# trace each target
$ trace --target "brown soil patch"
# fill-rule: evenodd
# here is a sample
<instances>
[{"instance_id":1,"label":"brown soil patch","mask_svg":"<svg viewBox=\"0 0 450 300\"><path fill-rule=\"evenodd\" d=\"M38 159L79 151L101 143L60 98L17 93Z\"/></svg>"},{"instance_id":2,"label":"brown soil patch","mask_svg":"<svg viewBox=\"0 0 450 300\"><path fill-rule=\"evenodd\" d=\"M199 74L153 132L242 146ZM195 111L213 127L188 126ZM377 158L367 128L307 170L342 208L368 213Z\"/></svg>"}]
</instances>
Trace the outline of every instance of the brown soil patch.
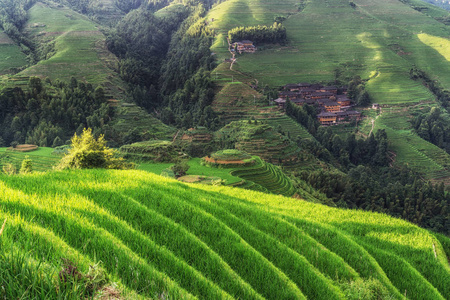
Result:
<instances>
[{"instance_id":1,"label":"brown soil patch","mask_svg":"<svg viewBox=\"0 0 450 300\"><path fill-rule=\"evenodd\" d=\"M44 36L57 36L65 34L75 36L80 36L82 37L99 35L103 34L99 31L70 31L68 32L42 32L46 35Z\"/></svg>"},{"instance_id":2,"label":"brown soil patch","mask_svg":"<svg viewBox=\"0 0 450 300\"><path fill-rule=\"evenodd\" d=\"M96 297L96 299L105 300L120 300L124 299L121 295L120 291L116 289L117 288L110 286L106 286L108 287L103 287L98 293L98 297Z\"/></svg>"},{"instance_id":3,"label":"brown soil patch","mask_svg":"<svg viewBox=\"0 0 450 300\"><path fill-rule=\"evenodd\" d=\"M218 177L211 177L196 175L187 175L180 177L176 180L187 183L199 183L210 184L214 181L213 180L221 179Z\"/></svg>"},{"instance_id":4,"label":"brown soil patch","mask_svg":"<svg viewBox=\"0 0 450 300\"><path fill-rule=\"evenodd\" d=\"M216 160L209 157L204 157L203 159L208 162L212 163L225 164L245 164L245 162L241 160Z\"/></svg>"},{"instance_id":5,"label":"brown soil patch","mask_svg":"<svg viewBox=\"0 0 450 300\"><path fill-rule=\"evenodd\" d=\"M25 144L20 144L22 145L17 145L16 148L9 147L8 150L23 152L29 152L37 150L39 147L37 145Z\"/></svg>"}]
</instances>

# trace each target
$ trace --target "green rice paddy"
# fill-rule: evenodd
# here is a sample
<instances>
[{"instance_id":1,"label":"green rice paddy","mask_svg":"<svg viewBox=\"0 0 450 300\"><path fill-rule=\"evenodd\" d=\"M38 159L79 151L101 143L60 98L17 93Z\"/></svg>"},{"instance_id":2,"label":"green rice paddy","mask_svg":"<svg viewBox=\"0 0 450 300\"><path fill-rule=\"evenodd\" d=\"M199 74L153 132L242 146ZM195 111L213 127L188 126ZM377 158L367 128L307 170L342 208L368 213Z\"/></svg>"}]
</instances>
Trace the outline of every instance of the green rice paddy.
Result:
<instances>
[{"instance_id":1,"label":"green rice paddy","mask_svg":"<svg viewBox=\"0 0 450 300\"><path fill-rule=\"evenodd\" d=\"M410 79L409 72L413 65L425 71L445 88L450 89L450 61L449 57L450 29L432 18L449 16L448 12L436 8L424 2L412 0L411 5L427 7L422 13L408 5L396 0L373 1L369 0L356 0L352 2L357 6L352 7L348 0L305 1L302 11L297 9L298 2L261 0L234 0L217 5L209 14L210 27L215 29L218 34L212 49L220 60L231 57L224 39L228 30L237 26L270 25L273 21L273 17L282 15L288 18L283 23L287 30L288 40L287 45L255 45L261 49L253 54L238 55L232 71L227 69L230 63L222 63L217 69L219 74L223 74L225 79L234 73L237 78L243 74L247 84L254 78L261 84L276 86L298 82L334 82L337 68L347 79L357 74L366 80L366 88L374 103L378 103L397 112L407 106L422 103L436 105L434 96L421 82ZM385 115L375 121L376 128L386 128L390 142L390 150L396 154L396 163L408 165L428 179L446 180L450 173L448 169L450 156L435 146L420 139L411 129L408 113L402 112L398 115ZM366 134L371 130L371 124L366 122L363 129ZM225 87L218 95L225 92Z\"/></svg>"},{"instance_id":2,"label":"green rice paddy","mask_svg":"<svg viewBox=\"0 0 450 300\"><path fill-rule=\"evenodd\" d=\"M0 29L0 75L8 74L14 69L20 68L24 66L28 63L26 59L26 56L16 44Z\"/></svg>"},{"instance_id":3,"label":"green rice paddy","mask_svg":"<svg viewBox=\"0 0 450 300\"><path fill-rule=\"evenodd\" d=\"M29 11L29 20L26 26L27 32L37 41L42 44L54 43L55 52L53 56L41 61L36 65L29 68L20 73L21 76L37 76L48 77L52 79L59 79L68 81L72 77L89 82L93 84L103 84L111 81L114 72L108 67L108 63L116 61L105 48L105 37L99 30L98 26L86 17L74 11L51 2L47 3L37 2Z\"/></svg>"},{"instance_id":4,"label":"green rice paddy","mask_svg":"<svg viewBox=\"0 0 450 300\"><path fill-rule=\"evenodd\" d=\"M57 296L58 274L62 267L62 258L71 260L81 273L88 272L89 267L101 261L100 267L110 278L106 286L121 291L124 298L207 299L445 299L450 293L450 268L448 264L448 238L439 236L404 221L379 214L353 210L341 210L296 199L227 187L187 184L141 171L86 170L41 173L13 176L0 175L0 223L7 219L0 241L0 277L17 276L15 281L6 281L7 287L13 286L17 280L33 279L24 292L31 297L42 287L55 300ZM0 295L24 295L10 293L0 289ZM17 265L18 256L23 263Z\"/></svg>"}]
</instances>

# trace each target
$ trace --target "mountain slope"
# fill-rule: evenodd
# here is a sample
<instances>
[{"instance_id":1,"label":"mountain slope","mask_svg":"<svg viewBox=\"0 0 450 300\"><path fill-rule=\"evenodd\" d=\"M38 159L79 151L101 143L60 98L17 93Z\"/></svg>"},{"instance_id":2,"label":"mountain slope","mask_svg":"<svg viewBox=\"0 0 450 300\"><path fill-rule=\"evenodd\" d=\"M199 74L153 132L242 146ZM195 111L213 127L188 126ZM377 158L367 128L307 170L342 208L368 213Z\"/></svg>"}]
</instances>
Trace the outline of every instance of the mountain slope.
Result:
<instances>
[{"instance_id":1,"label":"mountain slope","mask_svg":"<svg viewBox=\"0 0 450 300\"><path fill-rule=\"evenodd\" d=\"M10 73L14 69L19 69L27 64L26 56L22 53L20 48L0 29L0 75Z\"/></svg>"},{"instance_id":2,"label":"mountain slope","mask_svg":"<svg viewBox=\"0 0 450 300\"><path fill-rule=\"evenodd\" d=\"M450 270L445 252L439 240L429 232L403 221L378 214L349 210L340 210L289 198L232 188L182 184L176 181L139 171L120 171L91 170L42 173L23 176L0 176L0 220L7 218L5 229L1 237L0 262L8 266L8 249L12 247L24 256L26 261L44 261L49 273L56 279L63 257L72 260L82 273L91 265L101 260L106 271L120 287L147 297L221 299L239 298L244 299L336 299L389 297L402 300L404 294L411 299L445 299L450 293Z\"/></svg>"},{"instance_id":3,"label":"mountain slope","mask_svg":"<svg viewBox=\"0 0 450 300\"><path fill-rule=\"evenodd\" d=\"M238 26L270 25L279 15L287 18L283 23L287 31L288 41L287 45L256 45L261 49L253 54L237 55L231 70L227 71L227 76L231 77L235 73L238 79L241 73L252 78L262 86L268 84L275 87L295 82L331 82L338 78L344 82L355 75L361 76L366 82L365 86L371 97L373 102L382 104L382 118L373 119L375 129L385 129L389 132L390 148L396 155L396 162L402 165L406 164L426 178L438 181L446 181L450 176L449 164L450 156L436 146L424 141L413 132L410 124L411 116L408 107L420 103L437 106L435 97L420 80L410 79L410 69L415 66L428 74L444 88L450 88L450 75L449 44L450 28L436 20L450 15L446 11L433 7L429 4L414 0L384 0L380 1L358 0L353 1L341 0L320 1L312 0L299 2L262 0L258 1L240 0L231 0L218 5L208 13L209 26L217 32L216 41L212 48L220 60L231 57L225 38L228 30ZM229 69L229 63L225 62L217 70ZM406 139L412 143L405 143ZM362 133L368 135L369 131Z\"/></svg>"},{"instance_id":4,"label":"mountain slope","mask_svg":"<svg viewBox=\"0 0 450 300\"><path fill-rule=\"evenodd\" d=\"M29 20L26 26L27 31L39 44L42 50L46 54L47 59L42 60L36 65L29 68L21 73L22 76L36 76L49 77L52 79L69 80L72 76L80 80L86 80L92 84L104 84L111 81L112 77L117 77L108 65L106 58L111 59L110 63L114 63L115 59L105 48L105 37L99 30L98 26L86 17L68 8L52 2L45 3L37 2L29 11Z\"/></svg>"}]
</instances>

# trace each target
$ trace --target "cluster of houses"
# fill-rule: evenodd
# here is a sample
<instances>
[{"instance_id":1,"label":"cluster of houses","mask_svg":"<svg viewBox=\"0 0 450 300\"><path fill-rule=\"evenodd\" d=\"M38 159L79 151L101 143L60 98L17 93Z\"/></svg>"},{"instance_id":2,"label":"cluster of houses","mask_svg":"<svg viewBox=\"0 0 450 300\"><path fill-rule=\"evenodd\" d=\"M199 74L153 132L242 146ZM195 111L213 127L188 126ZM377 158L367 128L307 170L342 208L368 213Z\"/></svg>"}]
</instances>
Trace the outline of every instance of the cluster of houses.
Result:
<instances>
[{"instance_id":1,"label":"cluster of houses","mask_svg":"<svg viewBox=\"0 0 450 300\"><path fill-rule=\"evenodd\" d=\"M243 41L236 42L232 44L231 52L232 51L236 51L240 53L238 54L247 53L253 53L257 50L256 46L254 46L253 42L248 40L241 40Z\"/></svg>"},{"instance_id":2,"label":"cluster of houses","mask_svg":"<svg viewBox=\"0 0 450 300\"><path fill-rule=\"evenodd\" d=\"M334 86L325 86L318 84L300 83L298 84L287 84L279 94L279 98L273 101L280 107L284 108L287 100L296 105L301 106L305 104L316 105L321 108L321 112L316 116L322 125L332 125L344 123L353 120L360 120L361 116L360 112L351 109L351 101L347 96L346 88L338 88Z\"/></svg>"}]
</instances>

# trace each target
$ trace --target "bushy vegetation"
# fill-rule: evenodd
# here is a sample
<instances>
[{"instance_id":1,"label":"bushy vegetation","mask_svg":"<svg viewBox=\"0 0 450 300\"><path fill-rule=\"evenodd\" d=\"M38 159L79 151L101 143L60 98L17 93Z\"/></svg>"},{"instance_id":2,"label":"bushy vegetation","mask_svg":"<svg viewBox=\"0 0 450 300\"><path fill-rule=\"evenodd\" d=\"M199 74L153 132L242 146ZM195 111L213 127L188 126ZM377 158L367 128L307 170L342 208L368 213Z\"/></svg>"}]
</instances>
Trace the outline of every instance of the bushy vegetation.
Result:
<instances>
[{"instance_id":1,"label":"bushy vegetation","mask_svg":"<svg viewBox=\"0 0 450 300\"><path fill-rule=\"evenodd\" d=\"M227 150L222 150L212 153L211 156L212 159L228 161L234 161L250 159L251 157L249 154L239 150L235 149L225 149Z\"/></svg>"},{"instance_id":2,"label":"bushy vegetation","mask_svg":"<svg viewBox=\"0 0 450 300\"><path fill-rule=\"evenodd\" d=\"M228 37L231 42L235 42L243 40L250 40L256 43L286 43L286 28L280 23L275 22L273 25L269 26L262 25L245 27L237 27L232 29L228 31Z\"/></svg>"},{"instance_id":3,"label":"bushy vegetation","mask_svg":"<svg viewBox=\"0 0 450 300\"><path fill-rule=\"evenodd\" d=\"M238 298L245 299L357 299L361 297L402 299L406 289L409 299L422 299L424 295L431 299L445 299L449 292L449 267L442 243L431 233L404 221L378 214L359 211L335 209L290 198L230 188L200 185L188 185L140 171L77 170L49 173L14 176L0 176L0 221L8 219L0 238L0 274L16 275L24 281L5 281L17 288L1 290L3 298L22 297L26 291L21 282L34 283L28 292L47 291L47 299L58 299L55 290L66 291L60 287L51 292L58 284L59 272L65 268L64 259L71 261L79 274L89 274L89 265L94 266L101 260L100 268L126 299L156 297L226 299Z\"/></svg>"},{"instance_id":4,"label":"bushy vegetation","mask_svg":"<svg viewBox=\"0 0 450 300\"><path fill-rule=\"evenodd\" d=\"M100 87L95 88L91 85L78 81L73 77L70 83L60 81L47 81L43 82L37 77L30 77L26 90L19 87L5 89L0 94L0 135L7 146L13 142L33 144L41 146L51 146L55 144L55 140L66 141L76 132L80 134L83 128L87 126L93 128L94 134L98 135L107 128L103 127L110 121L114 114L113 108L107 105L104 89Z\"/></svg>"},{"instance_id":5,"label":"bushy vegetation","mask_svg":"<svg viewBox=\"0 0 450 300\"><path fill-rule=\"evenodd\" d=\"M179 147L168 141L152 140L153 141L140 142L127 145L120 147L120 151L124 158L131 159L135 161L142 162L148 161L161 162L175 162L182 158L186 158L188 156L183 153Z\"/></svg>"},{"instance_id":6,"label":"bushy vegetation","mask_svg":"<svg viewBox=\"0 0 450 300\"><path fill-rule=\"evenodd\" d=\"M66 155L62 159L57 168L62 169L68 168L75 169L97 168L116 169L122 169L131 168L133 164L126 163L121 157L117 157L115 151L106 146L106 141L102 134L96 139L92 133L92 129L88 128L89 129L84 128L80 136L75 133L71 140L71 145Z\"/></svg>"}]
</instances>

